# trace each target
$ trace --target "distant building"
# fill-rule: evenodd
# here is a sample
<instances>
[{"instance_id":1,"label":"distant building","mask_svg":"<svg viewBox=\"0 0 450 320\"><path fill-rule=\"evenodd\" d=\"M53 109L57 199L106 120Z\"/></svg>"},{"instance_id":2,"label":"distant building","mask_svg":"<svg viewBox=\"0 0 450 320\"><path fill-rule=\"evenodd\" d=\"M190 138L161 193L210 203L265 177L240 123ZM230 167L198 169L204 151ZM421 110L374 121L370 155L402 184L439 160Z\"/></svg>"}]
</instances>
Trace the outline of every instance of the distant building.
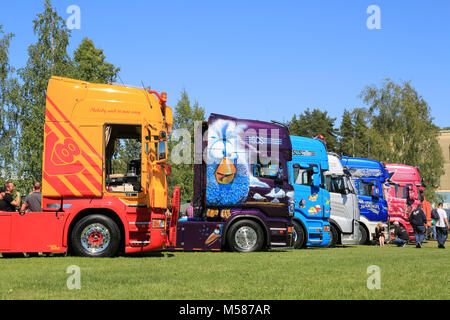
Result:
<instances>
[{"instance_id":1,"label":"distant building","mask_svg":"<svg viewBox=\"0 0 450 320\"><path fill-rule=\"evenodd\" d=\"M440 184L437 193L445 197L445 203L443 207L450 208L450 130L441 130L438 139L440 145L443 152L444 158L444 168L445 172L443 176L441 176L440 180Z\"/></svg>"}]
</instances>

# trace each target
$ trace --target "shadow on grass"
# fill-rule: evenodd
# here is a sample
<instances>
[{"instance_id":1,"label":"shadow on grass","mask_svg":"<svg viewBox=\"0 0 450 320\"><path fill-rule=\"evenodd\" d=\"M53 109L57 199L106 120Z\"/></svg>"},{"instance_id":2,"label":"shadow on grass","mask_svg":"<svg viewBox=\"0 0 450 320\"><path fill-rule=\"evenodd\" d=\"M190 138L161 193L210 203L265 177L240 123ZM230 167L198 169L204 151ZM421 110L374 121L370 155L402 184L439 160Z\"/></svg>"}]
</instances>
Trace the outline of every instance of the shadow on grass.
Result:
<instances>
[{"instance_id":1,"label":"shadow on grass","mask_svg":"<svg viewBox=\"0 0 450 320\"><path fill-rule=\"evenodd\" d=\"M127 258L163 258L168 257L166 258L171 258L175 256L173 253L169 252L144 252L142 253L137 253L123 254L119 255L120 257Z\"/></svg>"}]
</instances>

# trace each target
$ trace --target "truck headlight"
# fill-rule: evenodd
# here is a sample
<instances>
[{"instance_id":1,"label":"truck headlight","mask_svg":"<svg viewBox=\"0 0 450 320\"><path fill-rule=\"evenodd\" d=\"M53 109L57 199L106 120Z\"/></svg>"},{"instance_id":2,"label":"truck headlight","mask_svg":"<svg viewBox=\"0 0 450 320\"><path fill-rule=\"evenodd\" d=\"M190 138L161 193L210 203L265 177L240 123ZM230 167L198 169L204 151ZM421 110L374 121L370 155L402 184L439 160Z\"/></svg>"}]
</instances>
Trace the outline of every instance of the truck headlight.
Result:
<instances>
[{"instance_id":1,"label":"truck headlight","mask_svg":"<svg viewBox=\"0 0 450 320\"><path fill-rule=\"evenodd\" d=\"M165 220L163 219L154 219L153 218L152 223L153 228L165 228Z\"/></svg>"}]
</instances>

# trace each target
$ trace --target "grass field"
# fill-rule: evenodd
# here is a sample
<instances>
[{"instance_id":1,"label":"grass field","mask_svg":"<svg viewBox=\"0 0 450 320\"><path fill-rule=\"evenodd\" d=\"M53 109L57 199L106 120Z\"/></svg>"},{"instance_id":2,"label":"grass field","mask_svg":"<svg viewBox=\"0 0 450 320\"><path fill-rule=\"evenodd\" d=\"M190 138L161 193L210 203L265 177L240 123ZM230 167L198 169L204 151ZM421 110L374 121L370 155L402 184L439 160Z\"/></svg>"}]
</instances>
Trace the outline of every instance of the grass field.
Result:
<instances>
[{"instance_id":1,"label":"grass field","mask_svg":"<svg viewBox=\"0 0 450 320\"><path fill-rule=\"evenodd\" d=\"M324 248L246 253L216 252L207 253L165 252L158 254L99 259L58 256L10 259L0 259L0 299L203 299L257 299L281 299L285 300L298 299L450 299L450 241L445 250L436 248L436 242L430 240L421 250L412 245L402 248L391 246L381 247L357 246L339 247L331 249ZM65 272L71 264L80 267L81 289L68 290L66 282L71 275ZM368 290L366 283L371 274L367 274L367 268L373 264L380 268L380 289Z\"/></svg>"}]
</instances>

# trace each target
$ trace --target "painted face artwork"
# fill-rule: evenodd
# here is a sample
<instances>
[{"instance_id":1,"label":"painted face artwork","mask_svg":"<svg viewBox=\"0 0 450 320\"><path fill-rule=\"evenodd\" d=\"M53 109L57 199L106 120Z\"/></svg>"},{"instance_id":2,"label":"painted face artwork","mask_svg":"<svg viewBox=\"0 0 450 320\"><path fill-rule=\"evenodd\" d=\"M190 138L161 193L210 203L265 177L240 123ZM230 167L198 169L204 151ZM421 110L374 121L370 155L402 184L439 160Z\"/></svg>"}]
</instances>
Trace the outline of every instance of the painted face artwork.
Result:
<instances>
[{"instance_id":1,"label":"painted face artwork","mask_svg":"<svg viewBox=\"0 0 450 320\"><path fill-rule=\"evenodd\" d=\"M219 119L210 124L208 131L207 170L207 204L212 205L221 206L234 205L242 203L246 200L250 186L250 171L246 159L246 155L245 144L243 140L245 125L238 125L235 121L229 120Z\"/></svg>"}]
</instances>

